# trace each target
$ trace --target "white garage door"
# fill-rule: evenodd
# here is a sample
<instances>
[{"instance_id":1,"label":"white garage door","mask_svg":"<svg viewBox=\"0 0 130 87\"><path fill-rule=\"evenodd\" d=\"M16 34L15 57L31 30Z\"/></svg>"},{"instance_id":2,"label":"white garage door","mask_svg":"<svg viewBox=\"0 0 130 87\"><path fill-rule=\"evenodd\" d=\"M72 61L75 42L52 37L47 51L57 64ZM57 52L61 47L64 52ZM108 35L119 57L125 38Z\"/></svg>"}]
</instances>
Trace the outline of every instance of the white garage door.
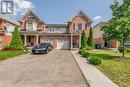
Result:
<instances>
[{"instance_id":1,"label":"white garage door","mask_svg":"<svg viewBox=\"0 0 130 87\"><path fill-rule=\"evenodd\" d=\"M57 49L68 49L69 47L69 42L66 40L58 40L57 43Z\"/></svg>"}]
</instances>

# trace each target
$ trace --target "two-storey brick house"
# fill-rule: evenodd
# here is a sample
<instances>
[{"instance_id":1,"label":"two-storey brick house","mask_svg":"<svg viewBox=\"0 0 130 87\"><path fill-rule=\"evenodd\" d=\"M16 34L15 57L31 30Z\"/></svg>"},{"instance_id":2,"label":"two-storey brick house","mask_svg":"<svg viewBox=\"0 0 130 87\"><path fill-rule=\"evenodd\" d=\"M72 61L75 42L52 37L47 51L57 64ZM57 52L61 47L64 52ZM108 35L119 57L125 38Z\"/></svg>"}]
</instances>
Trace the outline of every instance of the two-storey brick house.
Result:
<instances>
[{"instance_id":1,"label":"two-storey brick house","mask_svg":"<svg viewBox=\"0 0 130 87\"><path fill-rule=\"evenodd\" d=\"M82 30L85 30L88 37L89 33L89 32L92 21L88 16L87 17L83 11L80 11L71 21L66 24L46 24L42 21L41 20L38 16L31 11L27 13L19 20L20 24L20 28L21 36L25 46L32 46L36 45L40 43L46 42L50 42L54 47L56 49L68 49L79 48L80 46L81 40L81 36Z\"/></svg>"}]
</instances>

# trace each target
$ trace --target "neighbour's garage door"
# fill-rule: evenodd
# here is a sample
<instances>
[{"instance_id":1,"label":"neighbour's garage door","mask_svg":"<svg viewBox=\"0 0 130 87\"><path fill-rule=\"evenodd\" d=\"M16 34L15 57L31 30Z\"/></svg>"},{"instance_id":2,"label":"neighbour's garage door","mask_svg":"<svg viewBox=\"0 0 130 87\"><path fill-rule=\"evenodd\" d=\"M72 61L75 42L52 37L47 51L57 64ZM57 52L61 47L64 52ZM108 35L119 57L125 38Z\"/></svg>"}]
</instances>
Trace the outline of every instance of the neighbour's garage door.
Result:
<instances>
[{"instance_id":1,"label":"neighbour's garage door","mask_svg":"<svg viewBox=\"0 0 130 87\"><path fill-rule=\"evenodd\" d=\"M57 49L68 49L69 47L69 41L67 40L58 40L57 43Z\"/></svg>"}]
</instances>

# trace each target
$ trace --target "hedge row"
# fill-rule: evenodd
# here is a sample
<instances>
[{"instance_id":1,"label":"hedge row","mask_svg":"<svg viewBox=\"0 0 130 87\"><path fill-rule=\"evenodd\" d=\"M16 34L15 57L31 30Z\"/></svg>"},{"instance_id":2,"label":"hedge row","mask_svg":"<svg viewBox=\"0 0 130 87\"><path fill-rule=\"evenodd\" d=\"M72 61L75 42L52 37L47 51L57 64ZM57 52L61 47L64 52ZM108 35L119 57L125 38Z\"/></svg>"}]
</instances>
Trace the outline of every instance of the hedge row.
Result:
<instances>
[{"instance_id":1,"label":"hedge row","mask_svg":"<svg viewBox=\"0 0 130 87\"><path fill-rule=\"evenodd\" d=\"M102 63L102 58L97 56L91 56L91 55L88 51L88 50L84 48L85 49L80 49L79 52L79 54L83 55L81 56L87 58L91 64L96 65L98 65Z\"/></svg>"}]
</instances>

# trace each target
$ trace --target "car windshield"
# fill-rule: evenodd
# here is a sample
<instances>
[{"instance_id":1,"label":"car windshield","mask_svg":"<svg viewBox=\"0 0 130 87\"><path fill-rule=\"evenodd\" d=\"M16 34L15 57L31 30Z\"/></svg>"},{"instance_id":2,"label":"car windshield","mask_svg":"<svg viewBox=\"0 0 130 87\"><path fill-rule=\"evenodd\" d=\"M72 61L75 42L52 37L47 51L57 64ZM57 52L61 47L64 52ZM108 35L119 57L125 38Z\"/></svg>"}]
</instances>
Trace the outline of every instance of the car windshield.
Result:
<instances>
[{"instance_id":1,"label":"car windshield","mask_svg":"<svg viewBox=\"0 0 130 87\"><path fill-rule=\"evenodd\" d=\"M46 47L50 44L46 43L43 43L38 46L40 47Z\"/></svg>"}]
</instances>

